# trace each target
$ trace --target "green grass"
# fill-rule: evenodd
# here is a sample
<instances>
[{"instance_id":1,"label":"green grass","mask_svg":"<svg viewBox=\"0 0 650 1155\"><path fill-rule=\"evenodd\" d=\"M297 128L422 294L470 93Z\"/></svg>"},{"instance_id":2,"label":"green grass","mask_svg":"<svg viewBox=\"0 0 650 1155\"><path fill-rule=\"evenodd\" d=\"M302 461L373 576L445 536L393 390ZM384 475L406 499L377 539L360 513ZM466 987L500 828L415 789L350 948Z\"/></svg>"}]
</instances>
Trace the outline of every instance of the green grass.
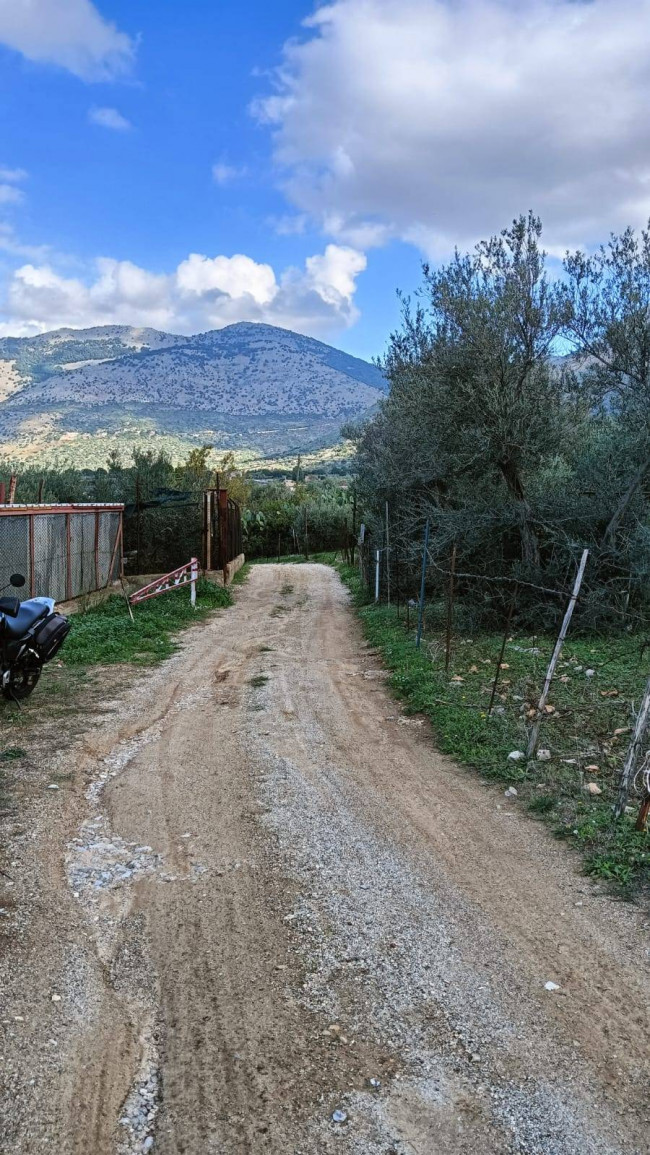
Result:
<instances>
[{"instance_id":1,"label":"green grass","mask_svg":"<svg viewBox=\"0 0 650 1155\"><path fill-rule=\"evenodd\" d=\"M245 583L249 575L251 567L251 562L246 561L232 578L231 585L240 585Z\"/></svg>"},{"instance_id":2,"label":"green grass","mask_svg":"<svg viewBox=\"0 0 650 1155\"><path fill-rule=\"evenodd\" d=\"M295 564L316 563L333 565L336 561L337 555L337 551L322 551L324 552L310 553L307 559L301 554L288 555L282 556L278 559L277 555L273 556L255 558L251 559L248 565L272 564Z\"/></svg>"},{"instance_id":3,"label":"green grass","mask_svg":"<svg viewBox=\"0 0 650 1155\"><path fill-rule=\"evenodd\" d=\"M634 831L635 813L627 813L616 823L611 808L635 715L648 672L638 636L584 638L566 641L549 698L553 710L542 724L538 749L550 749L551 761L508 761L509 751L526 749L528 715L539 698L554 641L552 637L511 636L507 642L495 705L498 711L489 718L487 711L502 635L455 636L449 675L444 671L444 631L437 616L428 621L420 651L415 648L415 617L407 634L404 606L399 621L395 607L369 605L357 569L338 563L337 570L350 589L368 641L377 649L391 673L389 686L404 703L405 713L422 713L432 721L438 749L477 770L484 779L517 785L519 802L527 806L533 816L550 823L556 836L570 841L583 851L586 872L615 884L627 898L650 886L650 835ZM603 794L591 797L583 787L595 780Z\"/></svg>"},{"instance_id":4,"label":"green grass","mask_svg":"<svg viewBox=\"0 0 650 1155\"><path fill-rule=\"evenodd\" d=\"M259 674L252 677L249 681L250 685L255 688L259 688L265 685L269 681L269 677L263 674Z\"/></svg>"},{"instance_id":5,"label":"green grass","mask_svg":"<svg viewBox=\"0 0 650 1155\"><path fill-rule=\"evenodd\" d=\"M214 610L232 605L232 597L229 591L205 580L197 582L197 607L192 609L188 589L177 590L134 606L132 623L123 597L115 596L85 612L71 616L71 630L60 653L64 666L88 666L96 664L132 663L147 665L163 660L172 654L177 648L176 634L182 629L203 619Z\"/></svg>"}]
</instances>

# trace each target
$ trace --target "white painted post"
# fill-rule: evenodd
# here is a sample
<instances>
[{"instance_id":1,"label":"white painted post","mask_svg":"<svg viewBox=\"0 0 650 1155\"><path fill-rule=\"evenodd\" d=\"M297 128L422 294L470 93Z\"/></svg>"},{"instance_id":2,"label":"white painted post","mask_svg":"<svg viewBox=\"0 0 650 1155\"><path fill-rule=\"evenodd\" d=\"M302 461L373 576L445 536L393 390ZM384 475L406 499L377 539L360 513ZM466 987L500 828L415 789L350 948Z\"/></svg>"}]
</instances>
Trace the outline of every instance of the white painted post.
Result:
<instances>
[{"instance_id":1,"label":"white painted post","mask_svg":"<svg viewBox=\"0 0 650 1155\"><path fill-rule=\"evenodd\" d=\"M560 654L567 632L580 589L589 552L586 548L582 555L571 596L549 665L542 694L538 705L536 718L533 725L528 743L527 754L529 758L534 754L537 744L541 719L548 695L551 683Z\"/></svg>"},{"instance_id":2,"label":"white painted post","mask_svg":"<svg viewBox=\"0 0 650 1155\"><path fill-rule=\"evenodd\" d=\"M196 606L196 584L198 577L198 560L193 557L190 564L191 568L191 604L194 609Z\"/></svg>"}]
</instances>

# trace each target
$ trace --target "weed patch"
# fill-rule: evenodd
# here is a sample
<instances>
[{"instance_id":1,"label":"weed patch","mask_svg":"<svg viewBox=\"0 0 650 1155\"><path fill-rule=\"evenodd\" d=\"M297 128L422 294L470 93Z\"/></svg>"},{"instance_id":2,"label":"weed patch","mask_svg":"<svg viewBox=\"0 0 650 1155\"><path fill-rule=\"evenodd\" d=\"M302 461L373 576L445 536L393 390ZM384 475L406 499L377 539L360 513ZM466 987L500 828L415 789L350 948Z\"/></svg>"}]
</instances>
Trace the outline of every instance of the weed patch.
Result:
<instances>
[{"instance_id":1,"label":"weed patch","mask_svg":"<svg viewBox=\"0 0 650 1155\"><path fill-rule=\"evenodd\" d=\"M263 674L253 676L249 681L249 684L253 687L258 688L266 684L269 680L268 676Z\"/></svg>"},{"instance_id":2,"label":"weed patch","mask_svg":"<svg viewBox=\"0 0 650 1155\"><path fill-rule=\"evenodd\" d=\"M251 564L250 562L245 562L241 568L236 573L233 577L230 584L233 585L239 585L244 584L250 574Z\"/></svg>"},{"instance_id":3,"label":"weed patch","mask_svg":"<svg viewBox=\"0 0 650 1155\"><path fill-rule=\"evenodd\" d=\"M232 597L228 590L205 580L197 582L197 609L191 607L188 589L179 589L133 607L134 621L130 618L124 598L115 596L85 612L71 616L71 630L61 651L61 658L65 666L86 666L97 664L131 663L149 665L165 659L177 649L175 635L182 629L203 619L214 610L232 605Z\"/></svg>"},{"instance_id":4,"label":"weed patch","mask_svg":"<svg viewBox=\"0 0 650 1155\"><path fill-rule=\"evenodd\" d=\"M334 565L336 561L337 555L336 551L328 551L324 552L310 554L308 558L305 558L304 554L297 554L278 557L274 556L254 558L247 565L271 564L298 564L313 563Z\"/></svg>"}]
</instances>

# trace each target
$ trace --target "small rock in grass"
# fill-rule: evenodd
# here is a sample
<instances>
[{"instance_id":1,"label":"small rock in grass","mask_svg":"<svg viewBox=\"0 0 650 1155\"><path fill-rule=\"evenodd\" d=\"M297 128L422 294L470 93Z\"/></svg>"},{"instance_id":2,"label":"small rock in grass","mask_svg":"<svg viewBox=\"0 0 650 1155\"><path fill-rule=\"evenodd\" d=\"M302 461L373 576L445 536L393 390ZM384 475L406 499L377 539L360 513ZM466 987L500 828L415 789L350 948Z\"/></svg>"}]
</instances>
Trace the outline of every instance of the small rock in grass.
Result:
<instances>
[{"instance_id":1,"label":"small rock in grass","mask_svg":"<svg viewBox=\"0 0 650 1155\"><path fill-rule=\"evenodd\" d=\"M537 761L543 762L550 761L551 757L551 753L549 749L538 749L536 757Z\"/></svg>"},{"instance_id":2,"label":"small rock in grass","mask_svg":"<svg viewBox=\"0 0 650 1155\"><path fill-rule=\"evenodd\" d=\"M518 796L518 792L515 787L510 786L505 792L505 798L513 798Z\"/></svg>"},{"instance_id":3,"label":"small rock in grass","mask_svg":"<svg viewBox=\"0 0 650 1155\"><path fill-rule=\"evenodd\" d=\"M585 788L588 793L594 796L601 795L603 790L594 782L590 782L586 784Z\"/></svg>"},{"instance_id":4,"label":"small rock in grass","mask_svg":"<svg viewBox=\"0 0 650 1155\"><path fill-rule=\"evenodd\" d=\"M590 678L594 676L595 676L596 671L593 669L587 669L585 672L585 676Z\"/></svg>"},{"instance_id":5,"label":"small rock in grass","mask_svg":"<svg viewBox=\"0 0 650 1155\"><path fill-rule=\"evenodd\" d=\"M515 761L519 761L525 758L525 752L518 750L512 750L508 756L508 760Z\"/></svg>"}]
</instances>

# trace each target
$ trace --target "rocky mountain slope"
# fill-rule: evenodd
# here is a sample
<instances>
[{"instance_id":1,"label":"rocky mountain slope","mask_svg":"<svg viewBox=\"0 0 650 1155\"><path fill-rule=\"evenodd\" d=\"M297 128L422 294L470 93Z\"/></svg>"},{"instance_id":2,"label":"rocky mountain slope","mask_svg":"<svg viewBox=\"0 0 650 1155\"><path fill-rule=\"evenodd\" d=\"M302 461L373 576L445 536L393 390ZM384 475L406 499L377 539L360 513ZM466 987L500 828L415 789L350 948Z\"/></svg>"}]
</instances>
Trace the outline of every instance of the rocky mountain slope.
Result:
<instances>
[{"instance_id":1,"label":"rocky mountain slope","mask_svg":"<svg viewBox=\"0 0 650 1155\"><path fill-rule=\"evenodd\" d=\"M0 339L0 453L25 458L44 453L47 458L64 456L79 463L94 464L104 461L110 448L124 449L153 441L178 456L192 445L206 442L258 456L312 448L336 441L341 423L374 407L386 389L385 379L376 367L308 337L264 324L242 323L190 337L122 326L109 326L83 330L64 329L30 338Z\"/></svg>"}]
</instances>

